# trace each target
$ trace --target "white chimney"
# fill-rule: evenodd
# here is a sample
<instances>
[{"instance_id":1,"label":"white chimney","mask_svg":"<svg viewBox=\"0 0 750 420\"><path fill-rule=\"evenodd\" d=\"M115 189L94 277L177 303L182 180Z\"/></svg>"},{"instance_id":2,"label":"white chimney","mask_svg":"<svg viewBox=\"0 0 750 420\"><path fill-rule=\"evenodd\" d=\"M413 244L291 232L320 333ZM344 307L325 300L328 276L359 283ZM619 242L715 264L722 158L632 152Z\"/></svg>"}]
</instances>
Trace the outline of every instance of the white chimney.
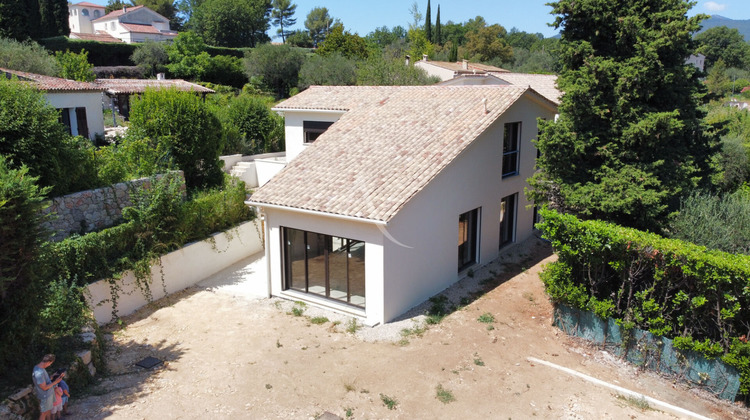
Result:
<instances>
[{"instance_id":1,"label":"white chimney","mask_svg":"<svg viewBox=\"0 0 750 420\"><path fill-rule=\"evenodd\" d=\"M165 73L157 73L157 80L166 80L165 75Z\"/></svg>"},{"instance_id":2,"label":"white chimney","mask_svg":"<svg viewBox=\"0 0 750 420\"><path fill-rule=\"evenodd\" d=\"M468 70L468 60L464 59L462 61L462 69L467 70Z\"/></svg>"},{"instance_id":3,"label":"white chimney","mask_svg":"<svg viewBox=\"0 0 750 420\"><path fill-rule=\"evenodd\" d=\"M427 54L423 54L422 58L424 62L425 61L428 61L428 56Z\"/></svg>"},{"instance_id":4,"label":"white chimney","mask_svg":"<svg viewBox=\"0 0 750 420\"><path fill-rule=\"evenodd\" d=\"M410 65L410 55L406 55L405 63L407 66Z\"/></svg>"}]
</instances>

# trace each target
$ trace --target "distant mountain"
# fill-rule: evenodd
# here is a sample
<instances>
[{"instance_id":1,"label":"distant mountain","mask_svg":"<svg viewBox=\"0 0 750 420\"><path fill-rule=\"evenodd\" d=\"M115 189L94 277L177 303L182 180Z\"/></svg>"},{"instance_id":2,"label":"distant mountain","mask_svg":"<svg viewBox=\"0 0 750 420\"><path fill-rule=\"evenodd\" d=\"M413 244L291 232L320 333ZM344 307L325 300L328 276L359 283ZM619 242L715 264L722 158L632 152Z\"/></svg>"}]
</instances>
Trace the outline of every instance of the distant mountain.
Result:
<instances>
[{"instance_id":1,"label":"distant mountain","mask_svg":"<svg viewBox=\"0 0 750 420\"><path fill-rule=\"evenodd\" d=\"M710 28L720 26L726 26L729 28L736 28L744 37L746 41L750 41L750 20L736 20L717 15L712 15L711 17L703 21L701 32Z\"/></svg>"}]
</instances>

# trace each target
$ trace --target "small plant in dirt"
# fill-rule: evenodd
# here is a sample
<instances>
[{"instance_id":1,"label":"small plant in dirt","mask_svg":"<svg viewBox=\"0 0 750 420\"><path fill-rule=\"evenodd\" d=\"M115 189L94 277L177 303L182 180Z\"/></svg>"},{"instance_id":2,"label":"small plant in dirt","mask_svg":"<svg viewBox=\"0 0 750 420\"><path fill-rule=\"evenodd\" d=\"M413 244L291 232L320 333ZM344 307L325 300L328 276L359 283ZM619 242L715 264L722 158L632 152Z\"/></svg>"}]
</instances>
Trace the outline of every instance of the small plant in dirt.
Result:
<instances>
[{"instance_id":1,"label":"small plant in dirt","mask_svg":"<svg viewBox=\"0 0 750 420\"><path fill-rule=\"evenodd\" d=\"M445 317L450 312L446 308L446 303L448 303L448 298L444 295L440 295L438 296L434 296L429 299L431 305L426 314L426 323L432 325L439 324Z\"/></svg>"},{"instance_id":2,"label":"small plant in dirt","mask_svg":"<svg viewBox=\"0 0 750 420\"><path fill-rule=\"evenodd\" d=\"M346 331L353 334L357 332L362 326L361 326L354 317L347 322L347 326Z\"/></svg>"},{"instance_id":3,"label":"small plant in dirt","mask_svg":"<svg viewBox=\"0 0 750 420\"><path fill-rule=\"evenodd\" d=\"M643 411L652 410L647 400L643 397L629 396L624 396L619 394L615 396L621 400L622 400L629 405L634 407Z\"/></svg>"},{"instance_id":4,"label":"small plant in dirt","mask_svg":"<svg viewBox=\"0 0 750 420\"><path fill-rule=\"evenodd\" d=\"M535 297L534 297L533 293L529 292L524 292L523 297L529 301L533 303L535 301Z\"/></svg>"},{"instance_id":5,"label":"small plant in dirt","mask_svg":"<svg viewBox=\"0 0 750 420\"><path fill-rule=\"evenodd\" d=\"M485 366L485 364L483 360L475 352L474 357L474 364L478 366Z\"/></svg>"},{"instance_id":6,"label":"small plant in dirt","mask_svg":"<svg viewBox=\"0 0 750 420\"><path fill-rule=\"evenodd\" d=\"M279 348L283 347L283 346L280 342L278 338L276 342L276 347Z\"/></svg>"},{"instance_id":7,"label":"small plant in dirt","mask_svg":"<svg viewBox=\"0 0 750 420\"><path fill-rule=\"evenodd\" d=\"M348 392L352 392L356 390L354 384L350 383L346 383L345 382L344 387L347 393Z\"/></svg>"},{"instance_id":8,"label":"small plant in dirt","mask_svg":"<svg viewBox=\"0 0 750 420\"><path fill-rule=\"evenodd\" d=\"M271 384L267 384L266 383L265 388L268 390L272 389L272 385Z\"/></svg>"},{"instance_id":9,"label":"small plant in dirt","mask_svg":"<svg viewBox=\"0 0 750 420\"><path fill-rule=\"evenodd\" d=\"M291 314L296 317L299 317L303 315L306 309L306 304L303 302L296 301L294 305L291 310Z\"/></svg>"},{"instance_id":10,"label":"small plant in dirt","mask_svg":"<svg viewBox=\"0 0 750 420\"><path fill-rule=\"evenodd\" d=\"M473 269L469 269L467 272L467 276L471 278L473 278L475 274Z\"/></svg>"},{"instance_id":11,"label":"small plant in dirt","mask_svg":"<svg viewBox=\"0 0 750 420\"><path fill-rule=\"evenodd\" d=\"M393 398L381 393L380 396L381 400L384 404L389 410L394 410L398 404L398 403L397 399Z\"/></svg>"},{"instance_id":12,"label":"small plant in dirt","mask_svg":"<svg viewBox=\"0 0 750 420\"><path fill-rule=\"evenodd\" d=\"M440 384L436 387L436 398L440 401L445 404L455 401L455 398L453 394L450 390L446 389Z\"/></svg>"},{"instance_id":13,"label":"small plant in dirt","mask_svg":"<svg viewBox=\"0 0 750 420\"><path fill-rule=\"evenodd\" d=\"M482 323L489 324L494 323L495 321L495 316L488 312L485 313L479 316L477 320Z\"/></svg>"},{"instance_id":14,"label":"small plant in dirt","mask_svg":"<svg viewBox=\"0 0 750 420\"><path fill-rule=\"evenodd\" d=\"M350 418L353 417L354 409L350 407L346 407L345 409L344 407L345 413L346 418Z\"/></svg>"},{"instance_id":15,"label":"small plant in dirt","mask_svg":"<svg viewBox=\"0 0 750 420\"><path fill-rule=\"evenodd\" d=\"M314 317L310 319L310 322L313 324L320 325L329 322L329 319L326 317Z\"/></svg>"}]
</instances>

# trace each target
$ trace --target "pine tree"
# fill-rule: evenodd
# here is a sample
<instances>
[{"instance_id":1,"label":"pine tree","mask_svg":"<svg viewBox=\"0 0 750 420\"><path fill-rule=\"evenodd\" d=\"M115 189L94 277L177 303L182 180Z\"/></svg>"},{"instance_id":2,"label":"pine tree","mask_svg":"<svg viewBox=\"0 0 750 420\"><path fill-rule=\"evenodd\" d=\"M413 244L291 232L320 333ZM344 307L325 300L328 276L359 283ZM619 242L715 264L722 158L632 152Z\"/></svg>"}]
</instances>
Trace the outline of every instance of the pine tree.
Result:
<instances>
[{"instance_id":1,"label":"pine tree","mask_svg":"<svg viewBox=\"0 0 750 420\"><path fill-rule=\"evenodd\" d=\"M562 67L557 83L563 93L557 121L543 122L537 145L541 153L537 163L539 170L529 181L532 188L531 197L538 202L546 202L583 217L606 220L627 226L660 232L668 215L679 208L680 199L696 188L699 180L708 181L710 155L716 140L704 122L699 100L705 93L694 67L685 65L685 60L694 49L691 34L698 30L704 16L686 17L692 3L685 0L560 0L549 4L557 16L554 26L561 30L560 57Z\"/></svg>"},{"instance_id":2,"label":"pine tree","mask_svg":"<svg viewBox=\"0 0 750 420\"><path fill-rule=\"evenodd\" d=\"M430 1L431 0L428 0L427 11L426 9L425 25L424 27L425 33L427 40L431 40L432 38L431 12Z\"/></svg>"},{"instance_id":3,"label":"pine tree","mask_svg":"<svg viewBox=\"0 0 750 420\"><path fill-rule=\"evenodd\" d=\"M440 17L440 5L438 5L435 28L433 39L433 44L440 45L442 45L441 34L442 31Z\"/></svg>"},{"instance_id":4,"label":"pine tree","mask_svg":"<svg viewBox=\"0 0 750 420\"><path fill-rule=\"evenodd\" d=\"M296 18L292 18L296 10L297 4L291 4L291 0L274 0L272 4L273 8L271 14L271 19L274 26L278 26L279 28L277 32L282 38L282 42L285 42L286 38L289 33L285 28L289 28L296 23Z\"/></svg>"}]
</instances>

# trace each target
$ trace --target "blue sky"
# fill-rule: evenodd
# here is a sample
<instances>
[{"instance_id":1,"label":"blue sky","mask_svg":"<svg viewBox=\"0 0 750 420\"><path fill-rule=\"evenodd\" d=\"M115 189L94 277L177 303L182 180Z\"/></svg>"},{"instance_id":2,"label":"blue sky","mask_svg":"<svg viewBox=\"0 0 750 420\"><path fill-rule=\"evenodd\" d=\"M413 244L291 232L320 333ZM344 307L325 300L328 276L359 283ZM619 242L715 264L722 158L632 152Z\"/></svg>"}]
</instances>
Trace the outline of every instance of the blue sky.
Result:
<instances>
[{"instance_id":1,"label":"blue sky","mask_svg":"<svg viewBox=\"0 0 750 420\"><path fill-rule=\"evenodd\" d=\"M550 0L431 0L432 16L434 22L438 4L441 11L441 22L464 22L481 14L489 24L498 23L509 30L514 27L527 32L540 33L547 37L555 35L556 31L547 25L555 19L550 13L551 7L544 5ZM384 25L390 27L400 25L407 28L412 19L409 11L413 2L409 0L378 0L374 1L356 0L292 0L297 6L295 17L298 19L295 28L303 28L305 18L310 10L316 7L326 7L332 17L340 19L348 30L363 36L377 28ZM690 11L691 16L697 13L715 14L734 19L750 19L750 7L748 0L699 0L697 5ZM427 0L418 0L419 11L424 14L426 10ZM85 0L98 4L106 5L107 0ZM268 35L275 36L275 28L271 28Z\"/></svg>"}]
</instances>

